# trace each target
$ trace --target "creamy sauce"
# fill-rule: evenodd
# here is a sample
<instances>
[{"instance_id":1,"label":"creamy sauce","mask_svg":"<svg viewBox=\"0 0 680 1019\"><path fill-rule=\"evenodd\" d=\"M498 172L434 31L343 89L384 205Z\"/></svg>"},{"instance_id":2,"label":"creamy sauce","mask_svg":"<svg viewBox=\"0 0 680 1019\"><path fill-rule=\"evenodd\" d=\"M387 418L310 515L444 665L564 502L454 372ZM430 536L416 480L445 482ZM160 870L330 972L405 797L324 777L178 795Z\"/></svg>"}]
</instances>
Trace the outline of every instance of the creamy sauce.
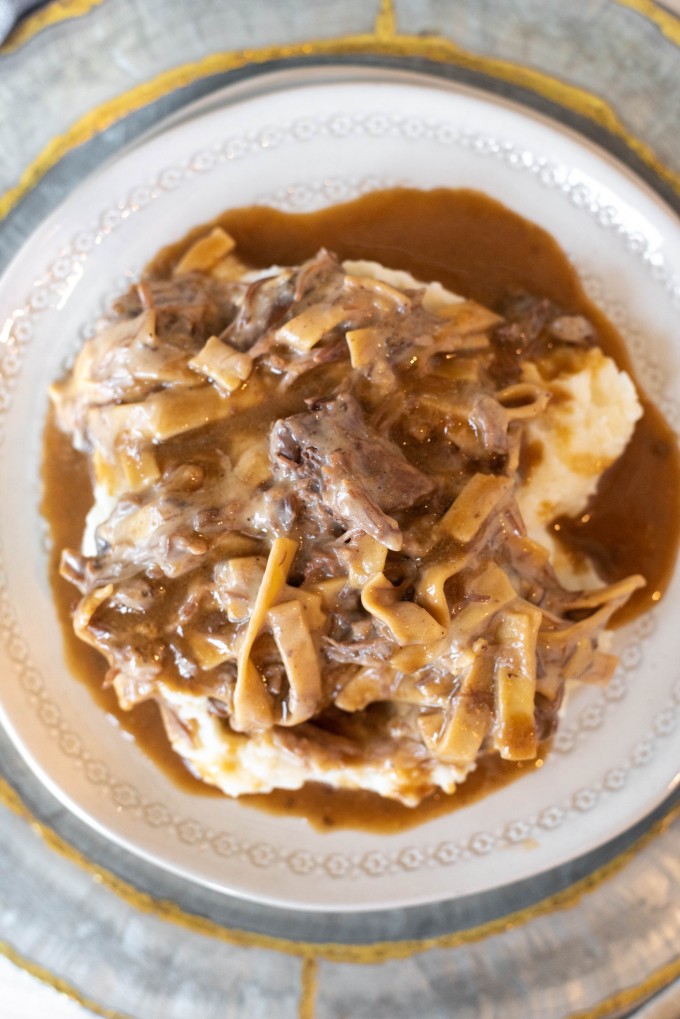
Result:
<instances>
[{"instance_id":1,"label":"creamy sauce","mask_svg":"<svg viewBox=\"0 0 680 1019\"><path fill-rule=\"evenodd\" d=\"M261 207L230 211L218 220L236 240L239 258L255 267L300 263L324 246L344 258L376 260L425 280L437 279L452 290L493 308L512 290L525 290L552 300L568 314L582 314L594 324L602 349L632 375L630 362L619 334L586 296L566 256L548 234L491 199L472 191L396 189L375 193L348 204L309 215L289 215ZM596 495L581 519L556 521L556 532L569 549L589 554L607 582L638 572L647 577L647 584L618 615L617 623L629 620L662 598L674 568L680 520L680 459L675 438L659 412L640 393L645 412L624 455L605 475ZM68 665L72 673L88 684L98 702L177 785L201 795L224 795L192 777L169 746L155 704L143 704L128 712L120 711L114 692L103 685L107 666L100 655L74 637L69 614L76 592L57 574L60 549L80 545L85 515L93 496L85 458L75 453L50 418L45 431L43 512L50 524L53 546L50 577L61 621ZM303 815L321 831L347 826L386 832L400 830L469 803L530 771L543 762L511 763L490 757L454 796L435 794L413 809L368 793L348 793L311 785L300 791L245 797L241 801L272 812ZM207 228L202 225L178 244L161 252L150 268L156 275L166 275L183 250Z\"/></svg>"}]
</instances>

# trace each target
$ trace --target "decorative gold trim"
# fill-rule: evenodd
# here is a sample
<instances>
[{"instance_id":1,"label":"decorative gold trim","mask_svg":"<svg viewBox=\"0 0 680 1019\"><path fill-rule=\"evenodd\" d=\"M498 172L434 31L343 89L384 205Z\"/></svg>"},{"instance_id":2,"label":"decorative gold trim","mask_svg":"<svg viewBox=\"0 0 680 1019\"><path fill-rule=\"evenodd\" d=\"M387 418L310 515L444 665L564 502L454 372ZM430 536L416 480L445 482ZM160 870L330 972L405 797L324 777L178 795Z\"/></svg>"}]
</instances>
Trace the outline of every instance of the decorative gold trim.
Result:
<instances>
[{"instance_id":1,"label":"decorative gold trim","mask_svg":"<svg viewBox=\"0 0 680 1019\"><path fill-rule=\"evenodd\" d=\"M0 48L0 55L14 52L45 28L65 20L74 20L86 14L95 7L101 4L104 0L54 0L49 6L27 16ZM632 9L657 25L666 36L674 43L680 45L680 19L673 13L665 10L652 0L613 0L616 4ZM389 37L396 34L396 18L394 10L393 0L381 0L381 7L375 23L375 35Z\"/></svg>"},{"instance_id":2,"label":"decorative gold trim","mask_svg":"<svg viewBox=\"0 0 680 1019\"><path fill-rule=\"evenodd\" d=\"M680 816L679 804L618 856L571 886L531 906L468 930L426 939L395 942L380 942L368 945L295 941L226 928L204 917L187 913L174 903L167 900L156 900L128 884L106 869L97 867L56 833L34 817L11 786L0 777L0 803L28 822L34 831L54 851L92 875L97 882L138 910L196 933L246 948L258 948L300 958L302 962L299 1019L314 1019L319 961L373 965L407 958L434 949L454 949L518 927L557 910L575 907L582 898L624 869L633 858L662 833ZM601 1019L615 1009L632 1006L668 985L680 975L680 959L656 969L637 985L625 989L609 997L590 1010L574 1014L569 1019ZM20 955L6 943L0 942L0 953L31 974L106 1019L127 1019L123 1015L84 998L67 982Z\"/></svg>"},{"instance_id":3,"label":"decorative gold trim","mask_svg":"<svg viewBox=\"0 0 680 1019\"><path fill-rule=\"evenodd\" d=\"M680 976L680 958L673 962L661 967L655 971L637 985L626 988L613 994L590 1009L569 1015L566 1019L601 1019L623 1009L628 1010L645 1001L654 994L663 990Z\"/></svg>"},{"instance_id":4,"label":"decorative gold trim","mask_svg":"<svg viewBox=\"0 0 680 1019\"><path fill-rule=\"evenodd\" d=\"M299 1019L314 1019L316 1008L316 996L318 980L318 963L316 959L311 957L305 957L302 962L301 981L301 994L299 1008Z\"/></svg>"},{"instance_id":5,"label":"decorative gold trim","mask_svg":"<svg viewBox=\"0 0 680 1019\"><path fill-rule=\"evenodd\" d=\"M25 17L0 48L0 55L11 53L22 47L43 29L66 20L74 20L85 15L101 4L104 0L53 0L48 6ZM617 5L630 8L657 25L665 36L680 46L680 17L664 9L652 0L613 0ZM396 16L394 10L394 0L380 0L380 11L376 18L375 35L386 38L396 34Z\"/></svg>"},{"instance_id":6,"label":"decorative gold trim","mask_svg":"<svg viewBox=\"0 0 680 1019\"><path fill-rule=\"evenodd\" d=\"M50 168L74 148L86 142L125 116L178 89L206 77L250 65L305 56L352 55L370 53L378 55L422 57L434 63L449 64L476 71L528 90L589 120L619 139L639 158L680 195L680 175L658 160L650 147L626 129L611 106L601 98L579 87L565 83L540 71L495 58L479 56L442 37L392 34L395 16L388 0L381 5L374 33L239 51L228 51L209 55L197 61L171 69L117 97L101 104L75 122L66 132L52 139L21 175L19 182L0 198L0 219L4 218L26 193L32 189ZM640 4L644 0L626 0Z\"/></svg>"},{"instance_id":7,"label":"decorative gold trim","mask_svg":"<svg viewBox=\"0 0 680 1019\"><path fill-rule=\"evenodd\" d=\"M31 960L21 955L8 943L0 941L0 954L13 964L30 975L57 992L66 996L74 1002L92 1013L105 1019L131 1019L128 1015L98 1004L94 1000L84 996L72 985Z\"/></svg>"},{"instance_id":8,"label":"decorative gold trim","mask_svg":"<svg viewBox=\"0 0 680 1019\"><path fill-rule=\"evenodd\" d=\"M680 46L680 16L664 9L652 0L615 0L616 4L633 10L656 25L667 38L676 45Z\"/></svg>"},{"instance_id":9,"label":"decorative gold trim","mask_svg":"<svg viewBox=\"0 0 680 1019\"><path fill-rule=\"evenodd\" d=\"M247 948L258 948L304 958L313 958L330 962L371 964L408 958L433 949L455 948L480 941L553 912L574 907L584 897L620 871L651 841L666 830L680 815L680 803L623 852L572 885L532 905L466 930L428 938L376 942L369 944L297 941L285 938L228 928L211 919L187 912L170 900L153 898L150 894L140 891L107 869L92 863L53 830L35 818L10 784L0 777L0 804L25 820L52 850L93 876L98 883L140 912L174 924L195 933Z\"/></svg>"},{"instance_id":10,"label":"decorative gold trim","mask_svg":"<svg viewBox=\"0 0 680 1019\"><path fill-rule=\"evenodd\" d=\"M658 161L650 147L628 132L610 105L596 95L533 69L502 60L479 56L442 37L398 35L393 0L381 0L373 34L349 36L338 39L213 54L199 61L173 69L92 110L46 146L22 174L18 184L0 197L0 220L65 155L128 114L200 78L254 64L300 56L372 53L393 56L415 56L480 72L531 91L590 120L619 139L680 195L680 175ZM300 1019L313 1019L319 960L340 963L374 964L404 958L436 948L455 948L503 932L560 909L568 909L625 867L633 857L680 816L678 806L624 852L568 888L526 908L468 930L428 939L358 945L301 942L229 929L203 917L189 914L169 900L157 900L128 884L109 871L92 865L84 856L31 814L12 787L0 778L0 803L27 821L50 848L93 875L101 884L134 908L192 931L242 946L277 951L302 958ZM613 1009L632 1005L680 976L680 961L659 968L636 987L628 988L572 1019L598 1019ZM1 54L15 50L48 24L87 13L102 0L62 0L28 19L0 50ZM66 982L21 956L8 945L0 943L0 952L17 965L106 1019L126 1019L119 1014L85 999ZM615 0L654 22L672 42L680 46L680 20L648 0Z\"/></svg>"},{"instance_id":11,"label":"decorative gold trim","mask_svg":"<svg viewBox=\"0 0 680 1019\"><path fill-rule=\"evenodd\" d=\"M73 20L86 14L95 7L101 4L104 0L53 0L49 4L24 18L12 32L4 44L0 46L0 56L14 52L23 46L42 30L50 26L66 20Z\"/></svg>"},{"instance_id":12,"label":"decorative gold trim","mask_svg":"<svg viewBox=\"0 0 680 1019\"><path fill-rule=\"evenodd\" d=\"M380 0L380 8L375 20L374 31L376 37L385 40L391 39L397 34L396 15L394 9L394 0Z\"/></svg>"}]
</instances>

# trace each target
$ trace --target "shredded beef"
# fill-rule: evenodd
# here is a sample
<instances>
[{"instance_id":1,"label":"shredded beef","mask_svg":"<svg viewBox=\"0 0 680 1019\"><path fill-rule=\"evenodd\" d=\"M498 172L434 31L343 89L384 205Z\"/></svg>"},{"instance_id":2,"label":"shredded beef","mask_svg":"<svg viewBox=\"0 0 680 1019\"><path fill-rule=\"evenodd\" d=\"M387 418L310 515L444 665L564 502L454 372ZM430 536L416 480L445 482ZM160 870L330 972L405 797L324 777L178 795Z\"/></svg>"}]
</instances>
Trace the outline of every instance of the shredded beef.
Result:
<instances>
[{"instance_id":1,"label":"shredded beef","mask_svg":"<svg viewBox=\"0 0 680 1019\"><path fill-rule=\"evenodd\" d=\"M431 479L408 462L396 445L373 430L365 421L358 403L351 395L344 393L332 400L314 402L309 412L279 420L273 426L270 438L270 453L274 476L300 484L316 496L337 522L349 528L358 526L395 551L401 547L401 533L398 523L387 514L412 508L425 502L436 487Z\"/></svg>"},{"instance_id":2,"label":"shredded beef","mask_svg":"<svg viewBox=\"0 0 680 1019\"><path fill-rule=\"evenodd\" d=\"M563 311L550 300L521 292L512 295L500 306L504 321L493 330L491 336L495 356L491 371L493 377L502 384L517 381L523 361L538 359L557 343L569 346L589 346L596 340L596 333L591 323L581 316L565 315Z\"/></svg>"}]
</instances>

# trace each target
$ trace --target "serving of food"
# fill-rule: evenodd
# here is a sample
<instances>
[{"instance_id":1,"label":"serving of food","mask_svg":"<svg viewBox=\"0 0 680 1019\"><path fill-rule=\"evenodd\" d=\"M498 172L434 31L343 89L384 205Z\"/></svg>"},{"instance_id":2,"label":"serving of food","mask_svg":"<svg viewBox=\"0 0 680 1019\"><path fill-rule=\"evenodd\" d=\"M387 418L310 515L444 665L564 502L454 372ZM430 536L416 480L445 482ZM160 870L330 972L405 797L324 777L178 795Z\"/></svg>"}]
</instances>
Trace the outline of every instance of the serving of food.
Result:
<instances>
[{"instance_id":1,"label":"serving of food","mask_svg":"<svg viewBox=\"0 0 680 1019\"><path fill-rule=\"evenodd\" d=\"M109 662L105 680L126 710L151 699L158 705L170 744L194 775L231 796L300 788L306 783L371 792L414 806L436 791L451 793L487 757L531 762L554 733L565 689L573 681L605 685L616 667L607 625L646 579L635 572L605 584L589 556L560 542L553 522L585 513L603 475L622 455L643 412L634 385L598 345L596 325L539 294L511 293L494 309L456 295L440 283L369 260L341 259L323 248L297 265L256 268L246 263L234 238L217 224L164 254L115 305L51 394L57 425L88 460L95 492L80 547L63 550L60 573L80 592L72 613L75 632ZM392 201L403 206L420 196L395 192Z\"/></svg>"},{"instance_id":2,"label":"serving of food","mask_svg":"<svg viewBox=\"0 0 680 1019\"><path fill-rule=\"evenodd\" d=\"M662 201L585 141L531 113L466 89L386 75L368 113L364 73L358 79L240 93L233 103L208 108L128 150L79 187L24 246L0 284L0 613L3 725L42 784L101 835L164 869L230 894L306 909L392 908L480 892L539 873L603 844L660 804L678 773L672 733L678 720L676 688L679 508L677 303L680 250L675 223Z\"/></svg>"}]
</instances>

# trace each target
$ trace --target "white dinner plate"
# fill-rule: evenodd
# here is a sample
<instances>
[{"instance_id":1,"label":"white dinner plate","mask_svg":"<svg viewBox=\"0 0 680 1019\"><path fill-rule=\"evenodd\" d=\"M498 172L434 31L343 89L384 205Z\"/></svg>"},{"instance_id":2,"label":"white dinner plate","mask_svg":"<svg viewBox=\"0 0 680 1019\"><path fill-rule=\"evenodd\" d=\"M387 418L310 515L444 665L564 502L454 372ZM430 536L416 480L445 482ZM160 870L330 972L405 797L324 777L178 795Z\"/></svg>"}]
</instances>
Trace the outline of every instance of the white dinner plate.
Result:
<instances>
[{"instance_id":1,"label":"white dinner plate","mask_svg":"<svg viewBox=\"0 0 680 1019\"><path fill-rule=\"evenodd\" d=\"M330 82L328 69L269 77L236 92L124 153L79 187L27 242L0 282L0 709L5 726L32 769L63 803L102 833L149 860L204 884L254 900L307 909L353 910L416 904L487 890L551 868L600 845L641 818L667 795L677 778L680 644L678 576L655 611L616 634L621 666L607 689L579 688L569 698L553 748L543 768L476 803L403 833L386 836L346 831L318 834L302 819L268 815L226 799L194 796L177 788L117 729L63 663L62 638L48 584L43 522L39 513L41 436L50 381L57 377L111 296L123 291L157 249L228 207L265 202L287 211L308 211L393 185L471 187L484 191L551 232L573 259L590 293L618 326L630 346L639 380L674 426L680 418L680 232L673 214L649 188L604 152L565 128L509 102L427 77L398 72L345 71Z\"/></svg>"}]
</instances>

